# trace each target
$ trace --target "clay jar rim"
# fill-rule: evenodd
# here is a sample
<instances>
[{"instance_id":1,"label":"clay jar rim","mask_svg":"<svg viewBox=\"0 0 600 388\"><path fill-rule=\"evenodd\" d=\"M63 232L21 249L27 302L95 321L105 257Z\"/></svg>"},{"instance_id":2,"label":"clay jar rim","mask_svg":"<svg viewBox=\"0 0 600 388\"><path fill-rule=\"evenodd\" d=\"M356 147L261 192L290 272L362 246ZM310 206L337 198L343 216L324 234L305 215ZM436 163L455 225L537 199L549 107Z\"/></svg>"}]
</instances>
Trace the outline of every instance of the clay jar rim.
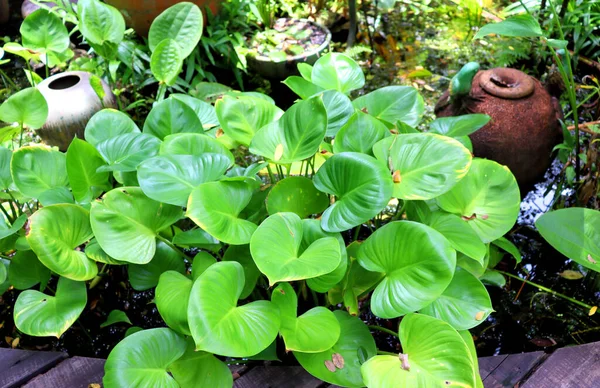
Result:
<instances>
[{"instance_id":1,"label":"clay jar rim","mask_svg":"<svg viewBox=\"0 0 600 388\"><path fill-rule=\"evenodd\" d=\"M69 89L78 85L81 81L81 77L77 74L68 74L66 73L61 76L54 79L47 85L48 89L57 91Z\"/></svg>"},{"instance_id":2,"label":"clay jar rim","mask_svg":"<svg viewBox=\"0 0 600 388\"><path fill-rule=\"evenodd\" d=\"M535 85L533 79L528 75L516 69L504 68L493 69L482 71L480 76L479 83L482 89L493 96L506 99L518 99L526 97L532 94L535 89Z\"/></svg>"}]
</instances>

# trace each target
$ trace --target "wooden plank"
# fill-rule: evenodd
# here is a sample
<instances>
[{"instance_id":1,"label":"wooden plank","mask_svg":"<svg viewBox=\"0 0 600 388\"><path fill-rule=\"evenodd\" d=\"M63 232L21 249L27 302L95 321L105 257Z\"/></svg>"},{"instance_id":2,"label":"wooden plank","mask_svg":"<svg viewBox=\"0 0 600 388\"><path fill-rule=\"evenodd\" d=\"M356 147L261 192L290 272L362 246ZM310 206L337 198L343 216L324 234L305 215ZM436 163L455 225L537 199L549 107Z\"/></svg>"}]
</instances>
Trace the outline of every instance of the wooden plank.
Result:
<instances>
[{"instance_id":1,"label":"wooden plank","mask_svg":"<svg viewBox=\"0 0 600 388\"><path fill-rule=\"evenodd\" d=\"M257 366L252 369L234 382L234 388L278 388L282 387L291 388L317 388L325 384L311 375L301 367L287 366L277 366L273 367Z\"/></svg>"},{"instance_id":2,"label":"wooden plank","mask_svg":"<svg viewBox=\"0 0 600 388\"><path fill-rule=\"evenodd\" d=\"M541 351L536 352L515 354L508 355L483 381L485 388L490 388L513 387L519 383L524 377L546 357L545 353Z\"/></svg>"},{"instance_id":3,"label":"wooden plank","mask_svg":"<svg viewBox=\"0 0 600 388\"><path fill-rule=\"evenodd\" d=\"M247 365L243 364L238 364L240 365L230 365L228 366L232 373L234 380L238 379L239 378L250 369Z\"/></svg>"},{"instance_id":4,"label":"wooden plank","mask_svg":"<svg viewBox=\"0 0 600 388\"><path fill-rule=\"evenodd\" d=\"M498 355L500 356L483 357L478 359L480 376L483 381L509 356L507 355Z\"/></svg>"},{"instance_id":5,"label":"wooden plank","mask_svg":"<svg viewBox=\"0 0 600 388\"><path fill-rule=\"evenodd\" d=\"M11 349L0 349L0 388L8 388L19 387L37 375L45 372L67 357L67 354L56 352L49 352L31 351Z\"/></svg>"},{"instance_id":6,"label":"wooden plank","mask_svg":"<svg viewBox=\"0 0 600 388\"><path fill-rule=\"evenodd\" d=\"M92 384L98 384L101 386L104 373L104 368L105 360L93 358L73 357L62 362L47 372L36 377L23 386L23 388L59 388L63 387L78 388L87 388Z\"/></svg>"},{"instance_id":7,"label":"wooden plank","mask_svg":"<svg viewBox=\"0 0 600 388\"><path fill-rule=\"evenodd\" d=\"M600 386L600 342L597 342L584 345L562 348L555 351L526 381L522 388L558 387L565 388L597 387Z\"/></svg>"}]
</instances>

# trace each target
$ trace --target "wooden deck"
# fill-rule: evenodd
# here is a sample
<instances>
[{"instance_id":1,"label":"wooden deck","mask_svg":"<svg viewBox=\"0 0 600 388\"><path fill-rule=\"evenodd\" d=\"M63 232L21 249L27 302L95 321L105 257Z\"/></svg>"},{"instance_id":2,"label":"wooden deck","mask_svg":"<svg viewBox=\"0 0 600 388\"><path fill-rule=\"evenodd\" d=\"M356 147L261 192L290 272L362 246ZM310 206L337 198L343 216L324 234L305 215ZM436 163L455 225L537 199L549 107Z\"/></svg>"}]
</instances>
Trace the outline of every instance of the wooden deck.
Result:
<instances>
[{"instance_id":1,"label":"wooden deck","mask_svg":"<svg viewBox=\"0 0 600 388\"><path fill-rule=\"evenodd\" d=\"M510 387L527 388L600 388L600 342L578 346L558 349L551 354L538 352L479 358L480 372L486 388ZM24 387L29 388L97 388L101 386L105 360L91 358L71 357L63 353L0 349L0 388ZM230 366L235 379L234 387L241 388L335 388L311 376L300 367L274 366Z\"/></svg>"}]
</instances>

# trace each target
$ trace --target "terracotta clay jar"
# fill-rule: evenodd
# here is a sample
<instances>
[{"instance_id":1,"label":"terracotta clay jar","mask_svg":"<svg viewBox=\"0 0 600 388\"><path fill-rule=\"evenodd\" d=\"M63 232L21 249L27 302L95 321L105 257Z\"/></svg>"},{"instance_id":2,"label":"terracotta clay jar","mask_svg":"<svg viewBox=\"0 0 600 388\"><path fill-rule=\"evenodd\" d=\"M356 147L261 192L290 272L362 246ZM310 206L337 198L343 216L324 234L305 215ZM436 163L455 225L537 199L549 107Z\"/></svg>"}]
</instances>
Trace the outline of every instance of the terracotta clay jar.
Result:
<instances>
[{"instance_id":1,"label":"terracotta clay jar","mask_svg":"<svg viewBox=\"0 0 600 388\"><path fill-rule=\"evenodd\" d=\"M106 0L105 2L119 9L123 14L128 26L132 27L140 36L147 36L150 26L155 18L166 9L175 4L181 2L177 0ZM188 0L199 6L204 13L207 6L214 15L219 11L220 4L224 0Z\"/></svg>"},{"instance_id":2,"label":"terracotta clay jar","mask_svg":"<svg viewBox=\"0 0 600 388\"><path fill-rule=\"evenodd\" d=\"M449 103L447 90L435 106L435 114L439 117L455 116L472 113L483 113L491 116L490 122L470 136L475 156L490 159L507 166L513 173L523 191L531 189L533 185L541 180L552 161L552 151L554 146L562 142L562 132L559 120L563 116L558 100L550 95L540 81L516 69L496 68L479 72L475 75L469 95Z\"/></svg>"},{"instance_id":3,"label":"terracotta clay jar","mask_svg":"<svg viewBox=\"0 0 600 388\"><path fill-rule=\"evenodd\" d=\"M47 101L48 107L48 117L43 127L36 132L46 144L56 146L62 151L66 151L74 137L84 139L84 130L90 118L96 113L104 108L117 108L116 98L106 83L102 81L105 96L102 102L90 84L91 73L77 71L56 74L37 85L37 87Z\"/></svg>"}]
</instances>

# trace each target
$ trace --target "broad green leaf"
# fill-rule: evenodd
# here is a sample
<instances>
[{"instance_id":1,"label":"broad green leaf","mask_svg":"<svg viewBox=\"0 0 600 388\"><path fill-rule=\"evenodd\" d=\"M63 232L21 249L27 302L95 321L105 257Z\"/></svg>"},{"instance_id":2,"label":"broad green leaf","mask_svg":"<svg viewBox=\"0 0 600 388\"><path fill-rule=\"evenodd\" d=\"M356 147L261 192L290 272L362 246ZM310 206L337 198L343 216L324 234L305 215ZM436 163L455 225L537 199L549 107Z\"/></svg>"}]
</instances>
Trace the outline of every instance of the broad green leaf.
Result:
<instances>
[{"instance_id":1,"label":"broad green leaf","mask_svg":"<svg viewBox=\"0 0 600 388\"><path fill-rule=\"evenodd\" d=\"M97 0L79 0L77 7L79 22L78 26L82 34L90 45L97 53L105 58L111 59L116 56L119 43L123 40L125 29L125 21L118 9Z\"/></svg>"},{"instance_id":2,"label":"broad green leaf","mask_svg":"<svg viewBox=\"0 0 600 388\"><path fill-rule=\"evenodd\" d=\"M285 112L279 120L265 126L256 132L250 145L250 151L254 154L263 156L279 164L287 164L312 157L318 150L321 143L324 139L327 127L327 115L321 97L317 96L307 100L298 102Z\"/></svg>"},{"instance_id":3,"label":"broad green leaf","mask_svg":"<svg viewBox=\"0 0 600 388\"><path fill-rule=\"evenodd\" d=\"M0 285L2 285L7 282L8 276L8 272L7 265L5 265L3 261L1 262L0 263ZM2 293L6 291L2 290Z\"/></svg>"},{"instance_id":4,"label":"broad green leaf","mask_svg":"<svg viewBox=\"0 0 600 388\"><path fill-rule=\"evenodd\" d=\"M221 154L229 158L232 164L234 163L234 158L231 152L225 146L215 139L208 136L197 133L181 133L170 135L165 137L160 152L161 155L189 155L200 156L206 153L214 153Z\"/></svg>"},{"instance_id":5,"label":"broad green leaf","mask_svg":"<svg viewBox=\"0 0 600 388\"><path fill-rule=\"evenodd\" d=\"M49 269L43 265L32 251L18 251L12 258L8 271L8 278L11 284L18 290L24 290L33 287L39 283L44 284L50 279L51 273Z\"/></svg>"},{"instance_id":6,"label":"broad green leaf","mask_svg":"<svg viewBox=\"0 0 600 388\"><path fill-rule=\"evenodd\" d=\"M480 39L487 35L494 34L502 36L519 37L543 37L544 34L537 20L532 16L528 14L523 14L510 17L500 22L488 24L479 29L479 30L473 39Z\"/></svg>"},{"instance_id":7,"label":"broad green leaf","mask_svg":"<svg viewBox=\"0 0 600 388\"><path fill-rule=\"evenodd\" d=\"M367 326L359 318L350 316L346 311L337 310L333 312L340 325L340 337L333 347L321 353L306 353L294 352L294 355L298 361L309 373L318 378L331 384L347 387L364 387L360 369L361 365L364 361L376 355L377 351L375 342ZM332 359L335 354L339 355L343 361L343 368L337 368L333 373L326 367L325 362L329 361L331 363Z\"/></svg>"},{"instance_id":8,"label":"broad green leaf","mask_svg":"<svg viewBox=\"0 0 600 388\"><path fill-rule=\"evenodd\" d=\"M10 167L12 156L12 151L6 148L7 147L0 146L0 190L8 190L13 182Z\"/></svg>"},{"instance_id":9,"label":"broad green leaf","mask_svg":"<svg viewBox=\"0 0 600 388\"><path fill-rule=\"evenodd\" d=\"M336 202L323 213L321 223L324 230L332 232L339 232L347 230L372 218L384 209L391 197L393 188L392 176L384 165L372 157L363 154L348 152L334 155L325 162L318 171L314 179L315 186L318 190L336 196Z\"/></svg>"},{"instance_id":10,"label":"broad green leaf","mask_svg":"<svg viewBox=\"0 0 600 388\"><path fill-rule=\"evenodd\" d=\"M125 333L124 338L128 337L129 336L138 332L143 331L143 328L137 326L133 326L129 328L128 328Z\"/></svg>"},{"instance_id":11,"label":"broad green leaf","mask_svg":"<svg viewBox=\"0 0 600 388\"><path fill-rule=\"evenodd\" d=\"M307 99L316 94L323 91L324 89L305 79L301 77L297 76L288 76L282 83L289 87L292 91L303 99Z\"/></svg>"},{"instance_id":12,"label":"broad green leaf","mask_svg":"<svg viewBox=\"0 0 600 388\"><path fill-rule=\"evenodd\" d=\"M184 247L195 247L204 249L212 251L218 251L222 248L218 240L213 237L208 233L200 228L189 230L184 232L176 233L173 238L172 242L176 245Z\"/></svg>"},{"instance_id":13,"label":"broad green leaf","mask_svg":"<svg viewBox=\"0 0 600 388\"><path fill-rule=\"evenodd\" d=\"M315 219L303 219L302 224L303 229L302 242L300 248L301 252L305 250L314 242L322 238L331 237L336 239L340 248L341 258L339 265L332 271L326 274L313 278L307 279L307 285L313 290L319 292L324 293L341 281L345 274L348 267L348 256L346 250L345 241L340 233L327 232L322 229L320 221Z\"/></svg>"},{"instance_id":14,"label":"broad green leaf","mask_svg":"<svg viewBox=\"0 0 600 388\"><path fill-rule=\"evenodd\" d=\"M324 237L315 241L302 252L300 249L303 235L302 221L295 213L276 213L265 220L251 237L250 248L254 261L261 272L266 275L271 286L278 282L299 280L312 278L330 273L339 266L341 259L341 254L338 241L332 237Z\"/></svg>"},{"instance_id":15,"label":"broad green leaf","mask_svg":"<svg viewBox=\"0 0 600 388\"><path fill-rule=\"evenodd\" d=\"M194 256L192 266L192 280L194 281L209 267L213 264L217 262L215 257L209 253L204 251L200 251ZM229 246L232 247L242 247L240 246Z\"/></svg>"},{"instance_id":16,"label":"broad green leaf","mask_svg":"<svg viewBox=\"0 0 600 388\"><path fill-rule=\"evenodd\" d=\"M218 118L224 132L236 141L246 146L250 145L255 133L264 126L282 117L283 111L271 102L258 97L242 96L235 97L231 96L225 96L217 101L215 107Z\"/></svg>"},{"instance_id":17,"label":"broad green leaf","mask_svg":"<svg viewBox=\"0 0 600 388\"><path fill-rule=\"evenodd\" d=\"M256 229L257 225L238 216L251 200L253 191L249 184L243 181L220 181L202 184L192 191L188 203L186 215L204 230L217 239L226 243L236 245L248 244L252 235Z\"/></svg>"},{"instance_id":18,"label":"broad green leaf","mask_svg":"<svg viewBox=\"0 0 600 388\"><path fill-rule=\"evenodd\" d=\"M202 124L193 109L180 100L172 98L167 98L154 106L150 112L144 124L143 132L157 137L162 141L166 136L178 133L205 133Z\"/></svg>"},{"instance_id":19,"label":"broad green leaf","mask_svg":"<svg viewBox=\"0 0 600 388\"><path fill-rule=\"evenodd\" d=\"M108 255L100 246L94 237L85 247L85 253L87 257L94 261L105 264L116 265L125 265L129 263L117 260L116 260Z\"/></svg>"},{"instance_id":20,"label":"broad green leaf","mask_svg":"<svg viewBox=\"0 0 600 388\"><path fill-rule=\"evenodd\" d=\"M100 143L110 138L120 135L132 133L139 133L140 131L138 127L128 115L122 112L108 108L100 111L93 116L86 125L84 135L86 141L96 147Z\"/></svg>"},{"instance_id":21,"label":"broad green leaf","mask_svg":"<svg viewBox=\"0 0 600 388\"><path fill-rule=\"evenodd\" d=\"M102 192L110 190L112 186L109 180L111 175L107 172L97 172L98 168L106 164L104 160L97 150L90 144L82 140L74 138L66 153L66 167L70 185L75 199L81 203L88 203L97 198Z\"/></svg>"},{"instance_id":22,"label":"broad green leaf","mask_svg":"<svg viewBox=\"0 0 600 388\"><path fill-rule=\"evenodd\" d=\"M190 2L179 2L168 8L163 12L153 21L148 34L148 44L151 51L156 52L165 40L170 39L177 43L180 47L182 59L188 57L196 47L202 35L203 27L203 19L201 10L197 5Z\"/></svg>"},{"instance_id":23,"label":"broad green leaf","mask_svg":"<svg viewBox=\"0 0 600 388\"><path fill-rule=\"evenodd\" d=\"M144 264L150 262L156 251L156 239L158 232L168 227L183 217L182 208L157 202L145 196L140 188L130 187L122 187L111 190L103 197L103 201L93 203L91 210L91 225L97 240L104 251L116 260L124 261L136 264Z\"/></svg>"},{"instance_id":24,"label":"broad green leaf","mask_svg":"<svg viewBox=\"0 0 600 388\"><path fill-rule=\"evenodd\" d=\"M313 66L309 64L304 62L300 62L299 64L298 62L297 68L302 77L306 80L310 82L312 82L312 72Z\"/></svg>"},{"instance_id":25,"label":"broad green leaf","mask_svg":"<svg viewBox=\"0 0 600 388\"><path fill-rule=\"evenodd\" d=\"M245 299L250 296L255 287L259 277L261 276L261 272L256 265L251 255L250 249L250 245L230 245L223 256L222 261L235 261L241 264L244 270L244 274L245 278L244 287L240 295L240 299Z\"/></svg>"},{"instance_id":26,"label":"broad green leaf","mask_svg":"<svg viewBox=\"0 0 600 388\"><path fill-rule=\"evenodd\" d=\"M456 254L448 242L440 233L425 225L410 221L400 221L390 223L379 229L368 238L361 246L357 259L361 266L370 271L383 273L386 275L376 288L371 298L371 310L376 316L387 319L394 318L419 310L437 299L451 282L456 264Z\"/></svg>"},{"instance_id":27,"label":"broad green leaf","mask_svg":"<svg viewBox=\"0 0 600 388\"><path fill-rule=\"evenodd\" d=\"M62 52L68 49L70 43L68 31L59 16L43 8L40 8L35 11L26 17L21 25L20 30L23 46L29 49L46 53L51 51L58 52Z\"/></svg>"},{"instance_id":28,"label":"broad green leaf","mask_svg":"<svg viewBox=\"0 0 600 388\"><path fill-rule=\"evenodd\" d=\"M419 123L424 112L424 100L415 88L407 86L388 86L376 90L358 98L353 101L354 107L379 119L391 127L395 123L399 121L414 127Z\"/></svg>"},{"instance_id":29,"label":"broad green leaf","mask_svg":"<svg viewBox=\"0 0 600 388\"><path fill-rule=\"evenodd\" d=\"M473 371L475 375L476 380L474 388L484 388L483 382L480 375L479 368L477 353L474 342L473 337L468 330L463 331L458 331L461 337L467 346L469 350L472 362L473 362Z\"/></svg>"},{"instance_id":30,"label":"broad green leaf","mask_svg":"<svg viewBox=\"0 0 600 388\"><path fill-rule=\"evenodd\" d=\"M573 208L561 209L543 214L536 222L536 227L544 239L557 250L570 259L586 267L596 271L600 270L600 212L596 210L575 207Z\"/></svg>"},{"instance_id":31,"label":"broad green leaf","mask_svg":"<svg viewBox=\"0 0 600 388\"><path fill-rule=\"evenodd\" d=\"M102 328L119 323L127 323L130 325L132 324L126 313L120 310L112 310L107 317L106 321L100 324L100 328Z\"/></svg>"},{"instance_id":32,"label":"broad green leaf","mask_svg":"<svg viewBox=\"0 0 600 388\"><path fill-rule=\"evenodd\" d=\"M280 212L293 212L301 218L305 218L312 214L318 214L324 211L329 205L329 197L316 189L312 180L299 176L291 176L278 182L270 191L267 197L266 203L267 209L270 215Z\"/></svg>"},{"instance_id":33,"label":"broad green leaf","mask_svg":"<svg viewBox=\"0 0 600 388\"><path fill-rule=\"evenodd\" d=\"M405 134L387 138L377 143L373 148L376 158L383 163L388 163L394 178L394 197L406 200L428 200L436 197L448 191L468 173L472 160L472 154L457 141L451 138L435 134Z\"/></svg>"},{"instance_id":34,"label":"broad green leaf","mask_svg":"<svg viewBox=\"0 0 600 388\"><path fill-rule=\"evenodd\" d=\"M444 210L459 216L470 225L485 243L493 241L501 237L511 229L517 219L520 208L520 197L519 188L513 175L508 168L490 160L474 158L468 174L450 190L437 198L438 205Z\"/></svg>"},{"instance_id":35,"label":"broad green leaf","mask_svg":"<svg viewBox=\"0 0 600 388\"><path fill-rule=\"evenodd\" d=\"M64 332L68 330L77 319L85 307L87 302L87 291L85 283L76 281L61 277L58 281L55 296L50 296L34 290L28 290L21 293L15 302L14 311L14 320L17 328L22 332L28 335L41 337L52 336L59 338Z\"/></svg>"},{"instance_id":36,"label":"broad green leaf","mask_svg":"<svg viewBox=\"0 0 600 388\"><path fill-rule=\"evenodd\" d=\"M43 193L49 190L61 187L66 187L68 184L68 178L66 168L66 158L65 154L47 147L41 146L30 146L23 147L14 152L11 163L11 172L15 185L21 193L29 197L37 198Z\"/></svg>"},{"instance_id":37,"label":"broad green leaf","mask_svg":"<svg viewBox=\"0 0 600 388\"><path fill-rule=\"evenodd\" d=\"M323 56L317 60L313 67L311 75L311 82L324 89L333 89L347 95L352 91L363 87L365 82L365 78L361 68L352 58L340 53L330 53Z\"/></svg>"},{"instance_id":38,"label":"broad green leaf","mask_svg":"<svg viewBox=\"0 0 600 388\"><path fill-rule=\"evenodd\" d=\"M169 155L157 156L146 160L138 166L138 178L140 186L146 195L155 200L173 205L186 206L191 192L202 183L218 180L231 165L231 160L222 154L206 153L201 156L183 155Z\"/></svg>"},{"instance_id":39,"label":"broad green leaf","mask_svg":"<svg viewBox=\"0 0 600 388\"><path fill-rule=\"evenodd\" d=\"M107 388L133 387L146 388L156 387L167 388L180 388L167 368L183 356L187 347L185 339L180 335L167 328L156 328L137 332L126 337L113 348L107 359L104 370L103 385Z\"/></svg>"},{"instance_id":40,"label":"broad green leaf","mask_svg":"<svg viewBox=\"0 0 600 388\"><path fill-rule=\"evenodd\" d=\"M182 274L186 274L186 266L181 256L164 242L161 241L157 243L155 255L149 263L141 265L137 264L130 264L128 267L129 280L132 287L137 291L143 291L158 286L160 276L167 271L174 271Z\"/></svg>"},{"instance_id":41,"label":"broad green leaf","mask_svg":"<svg viewBox=\"0 0 600 388\"><path fill-rule=\"evenodd\" d=\"M169 86L174 86L178 76L182 69L184 56L182 54L180 45L174 39L165 39L156 46L152 54L150 64L152 73L159 83L163 83Z\"/></svg>"},{"instance_id":42,"label":"broad green leaf","mask_svg":"<svg viewBox=\"0 0 600 388\"><path fill-rule=\"evenodd\" d=\"M128 172L135 171L138 165L145 160L158 154L161 143L161 141L155 137L144 133L128 133L109 138L97 144L97 149L108 165L99 167L98 171L113 171Z\"/></svg>"},{"instance_id":43,"label":"broad green leaf","mask_svg":"<svg viewBox=\"0 0 600 388\"><path fill-rule=\"evenodd\" d=\"M293 351L297 351L307 353L317 353L325 351L331 348L338 340L340 336L340 326L334 314L327 308L320 306L312 308L300 316L297 316L298 299L294 290L289 283L282 283L272 291L272 303L279 308L281 320L281 325L280 332L285 342L286 352Z\"/></svg>"},{"instance_id":44,"label":"broad green leaf","mask_svg":"<svg viewBox=\"0 0 600 388\"><path fill-rule=\"evenodd\" d=\"M33 88L26 88L12 95L0 105L0 120L9 123L18 123L32 129L39 129L45 124L48 114L48 106L46 100L38 89Z\"/></svg>"},{"instance_id":45,"label":"broad green leaf","mask_svg":"<svg viewBox=\"0 0 600 388\"><path fill-rule=\"evenodd\" d=\"M467 136L475 132L484 126L490 121L491 117L485 114L466 114L466 115L447 117L442 117L438 118L429 124L429 132L452 137L458 137Z\"/></svg>"},{"instance_id":46,"label":"broad green leaf","mask_svg":"<svg viewBox=\"0 0 600 388\"><path fill-rule=\"evenodd\" d=\"M492 245L493 244L507 252L512 255L514 259L515 259L517 264L521 262L522 258L521 254L518 248L510 241L504 237L500 237L499 239L492 241Z\"/></svg>"},{"instance_id":47,"label":"broad green leaf","mask_svg":"<svg viewBox=\"0 0 600 388\"><path fill-rule=\"evenodd\" d=\"M430 219L425 223L442 234L450 243L454 249L466 255L482 264L487 251L486 246L472 228L468 225L456 215L447 213L438 211L431 214Z\"/></svg>"},{"instance_id":48,"label":"broad green leaf","mask_svg":"<svg viewBox=\"0 0 600 388\"><path fill-rule=\"evenodd\" d=\"M347 122L354 112L354 108L349 98L345 95L335 90L328 90L323 93L323 101L327 114L328 121L326 135L327 137L331 137L335 136L341 127Z\"/></svg>"},{"instance_id":49,"label":"broad green leaf","mask_svg":"<svg viewBox=\"0 0 600 388\"><path fill-rule=\"evenodd\" d=\"M410 314L401 321L399 333L403 352L406 358L404 362L397 356L378 355L372 358L362 365L361 370L364 382L369 388L385 388L394 386L409 387L439 387L446 386L475 387L475 373L469 349L458 332L445 322L436 319L422 314Z\"/></svg>"},{"instance_id":50,"label":"broad green leaf","mask_svg":"<svg viewBox=\"0 0 600 388\"><path fill-rule=\"evenodd\" d=\"M429 305L421 309L420 312L442 320L448 323L457 330L466 330L475 327L484 321L489 315L493 311L490 297L485 287L474 275L463 269L457 267L453 278L449 285L439 298Z\"/></svg>"},{"instance_id":51,"label":"broad green leaf","mask_svg":"<svg viewBox=\"0 0 600 388\"><path fill-rule=\"evenodd\" d=\"M188 310L188 319L193 338L196 344L196 350L202 350L219 355L231 357L248 357L256 354L267 348L276 338L280 325L279 309L272 303L264 300L256 301L238 307L237 303L244 286L244 275L242 266L236 262L219 262L210 267L194 282L190 298Z\"/></svg>"},{"instance_id":52,"label":"broad green leaf","mask_svg":"<svg viewBox=\"0 0 600 388\"><path fill-rule=\"evenodd\" d=\"M187 339L188 344L187 349L183 356L169 366L170 373L174 377L180 388L195 388L199 387L226 388L233 386L233 375L227 365L212 354L195 350L194 341Z\"/></svg>"},{"instance_id":53,"label":"broad green leaf","mask_svg":"<svg viewBox=\"0 0 600 388\"><path fill-rule=\"evenodd\" d=\"M489 270L487 268L483 275L480 276L479 279L483 284L490 285L502 288L506 285L506 280L504 276L498 272L493 270Z\"/></svg>"},{"instance_id":54,"label":"broad green leaf","mask_svg":"<svg viewBox=\"0 0 600 388\"><path fill-rule=\"evenodd\" d=\"M333 145L333 150L335 153L348 152L356 152L373 155L372 150L374 144L386 137L391 135L388 128L380 121L371 116L360 111L356 111L339 131L335 137L335 141Z\"/></svg>"},{"instance_id":55,"label":"broad green leaf","mask_svg":"<svg viewBox=\"0 0 600 388\"><path fill-rule=\"evenodd\" d=\"M98 270L96 263L88 258L84 252L76 249L94 236L90 225L89 212L80 206L67 204L45 206L33 214L30 218L30 230L27 236L27 241L41 262L48 268L62 276L74 280L85 281L97 276Z\"/></svg>"},{"instance_id":56,"label":"broad green leaf","mask_svg":"<svg viewBox=\"0 0 600 388\"><path fill-rule=\"evenodd\" d=\"M28 220L27 214L23 214L14 221L10 227L2 222L0 230L0 240L4 239L17 233L21 230Z\"/></svg>"},{"instance_id":57,"label":"broad green leaf","mask_svg":"<svg viewBox=\"0 0 600 388\"><path fill-rule=\"evenodd\" d=\"M214 106L206 102L188 95L184 94L174 93L169 96L170 98L174 98L179 100L183 102L187 105L194 110L200 121L205 131L211 128L219 126L219 123Z\"/></svg>"},{"instance_id":58,"label":"broad green leaf","mask_svg":"<svg viewBox=\"0 0 600 388\"><path fill-rule=\"evenodd\" d=\"M39 195L39 202L44 206L48 206L58 204L75 204L75 202L72 194L67 187L57 187L46 191Z\"/></svg>"},{"instance_id":59,"label":"broad green leaf","mask_svg":"<svg viewBox=\"0 0 600 388\"><path fill-rule=\"evenodd\" d=\"M191 335L189 328L187 315L188 303L193 283L191 279L176 271L166 271L160 277L155 292L155 302L158 310L165 323L172 329L184 335Z\"/></svg>"}]
</instances>

